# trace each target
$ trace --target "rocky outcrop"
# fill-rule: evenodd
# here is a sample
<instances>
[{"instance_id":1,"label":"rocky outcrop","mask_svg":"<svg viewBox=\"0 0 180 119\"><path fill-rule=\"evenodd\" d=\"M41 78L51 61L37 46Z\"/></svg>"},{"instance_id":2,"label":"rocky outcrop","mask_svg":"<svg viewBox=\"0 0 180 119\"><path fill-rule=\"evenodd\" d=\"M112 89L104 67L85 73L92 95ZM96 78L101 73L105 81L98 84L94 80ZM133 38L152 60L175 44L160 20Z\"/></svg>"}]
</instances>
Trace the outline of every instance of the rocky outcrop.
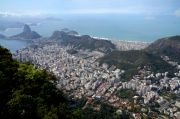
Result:
<instances>
[{"instance_id":1,"label":"rocky outcrop","mask_svg":"<svg viewBox=\"0 0 180 119\"><path fill-rule=\"evenodd\" d=\"M37 39L42 37L36 32L34 31L31 31L30 27L28 25L24 25L24 28L22 33L9 37L12 39Z\"/></svg>"},{"instance_id":2,"label":"rocky outcrop","mask_svg":"<svg viewBox=\"0 0 180 119\"><path fill-rule=\"evenodd\" d=\"M49 39L52 40L58 40L62 41L64 38L68 36L68 34L63 31L54 31L52 35Z\"/></svg>"},{"instance_id":3,"label":"rocky outcrop","mask_svg":"<svg viewBox=\"0 0 180 119\"><path fill-rule=\"evenodd\" d=\"M69 31L68 30L67 34L72 35L78 35L78 32L77 32L73 30Z\"/></svg>"}]
</instances>

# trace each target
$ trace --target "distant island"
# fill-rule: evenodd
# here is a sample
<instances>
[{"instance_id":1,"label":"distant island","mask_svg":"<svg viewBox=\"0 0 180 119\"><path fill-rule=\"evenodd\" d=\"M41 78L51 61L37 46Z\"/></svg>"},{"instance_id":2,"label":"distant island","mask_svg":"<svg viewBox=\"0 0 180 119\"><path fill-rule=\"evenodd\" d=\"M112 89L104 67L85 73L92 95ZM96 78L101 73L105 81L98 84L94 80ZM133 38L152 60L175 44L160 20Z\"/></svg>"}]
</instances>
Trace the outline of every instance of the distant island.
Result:
<instances>
[{"instance_id":1,"label":"distant island","mask_svg":"<svg viewBox=\"0 0 180 119\"><path fill-rule=\"evenodd\" d=\"M8 28L22 28L24 25L24 23L20 22L13 22L6 20L0 20L0 31L4 31Z\"/></svg>"},{"instance_id":2,"label":"distant island","mask_svg":"<svg viewBox=\"0 0 180 119\"><path fill-rule=\"evenodd\" d=\"M30 26L37 26L37 23L33 22L31 23L27 23L15 21L8 20L4 18L5 19L0 19L0 31L4 31L11 28L23 28L25 24L28 24Z\"/></svg>"}]
</instances>

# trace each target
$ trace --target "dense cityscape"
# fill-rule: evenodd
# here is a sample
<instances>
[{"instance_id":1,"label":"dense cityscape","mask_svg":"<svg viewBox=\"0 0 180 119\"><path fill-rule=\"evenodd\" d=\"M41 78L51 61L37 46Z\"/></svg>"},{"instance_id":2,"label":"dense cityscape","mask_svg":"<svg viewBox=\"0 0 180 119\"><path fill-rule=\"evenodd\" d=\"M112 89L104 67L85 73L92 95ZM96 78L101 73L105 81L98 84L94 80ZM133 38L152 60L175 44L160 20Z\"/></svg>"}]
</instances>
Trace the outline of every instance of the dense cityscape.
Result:
<instances>
[{"instance_id":1,"label":"dense cityscape","mask_svg":"<svg viewBox=\"0 0 180 119\"><path fill-rule=\"evenodd\" d=\"M0 119L102 119L180 119L180 0L15 0L1 0L0 3Z\"/></svg>"},{"instance_id":2,"label":"dense cityscape","mask_svg":"<svg viewBox=\"0 0 180 119\"><path fill-rule=\"evenodd\" d=\"M125 70L116 68L116 66L109 66L105 63L101 64L98 62L96 60L105 54L97 51L79 50L75 54L71 54L67 52L69 50L73 48L69 46L65 47L60 43L56 41L51 41L46 40L42 41L35 41L34 43L27 47L18 51L13 57L21 62L28 62L33 63L36 67L47 70L50 72L54 73L57 78L57 87L62 90L73 98L80 99L85 96L88 100L84 108L94 100L100 100L109 104L118 109L118 111L123 110L132 110L139 107L140 111L138 112L132 112L133 117L137 119L140 114L145 114L145 112L151 112L153 110L159 111L160 113L169 117L179 117L180 113L179 111L180 105L179 99L178 95L180 94L180 66L177 62L171 61L168 56L162 57L164 61L166 61L177 69L177 72L174 72L175 76L173 77L169 77L168 72L160 73L156 73L152 72L150 68L145 65L143 69L139 69L137 74L133 76L131 80L127 81L123 81L121 76L126 72ZM132 97L123 97L123 94L117 92L124 91L128 91L133 92ZM98 110L98 104L93 108ZM154 110L153 105L156 105ZM132 50L132 47L128 48ZM155 113L156 117L158 115Z\"/></svg>"}]
</instances>

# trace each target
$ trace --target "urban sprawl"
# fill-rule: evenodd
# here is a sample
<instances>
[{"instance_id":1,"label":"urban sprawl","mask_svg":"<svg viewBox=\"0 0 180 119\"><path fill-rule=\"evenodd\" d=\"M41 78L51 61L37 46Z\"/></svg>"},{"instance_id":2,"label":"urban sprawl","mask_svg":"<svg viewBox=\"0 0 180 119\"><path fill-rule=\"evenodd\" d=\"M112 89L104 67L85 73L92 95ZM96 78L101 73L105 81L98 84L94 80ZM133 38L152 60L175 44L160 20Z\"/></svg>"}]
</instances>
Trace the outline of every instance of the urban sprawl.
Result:
<instances>
[{"instance_id":1,"label":"urban sprawl","mask_svg":"<svg viewBox=\"0 0 180 119\"><path fill-rule=\"evenodd\" d=\"M169 72L157 73L153 73L148 66L144 66L144 68L139 69L137 75L134 75L132 79L127 81L123 81L122 75L127 72L125 70L116 68L115 66L109 66L106 64L101 64L96 60L104 55L104 54L98 51L78 50L78 53L74 54L70 54L66 51L73 48L63 46L55 41L36 41L27 47L18 51L18 52L14 54L14 58L22 62L29 62L33 63L36 67L47 70L54 73L57 78L57 87L67 93L71 95L74 99L79 99L83 97L87 97L88 101L86 103L85 107L94 99L103 101L115 107L120 111L125 108L129 110L136 107L140 105L142 113L150 110L147 105L152 103L156 103L160 106L157 107L160 112L171 117L180 118L180 100L174 100L171 96L175 95L179 96L180 92L180 65L176 62L172 61L168 56L162 56L163 60L176 67L178 70L173 78L168 77ZM135 91L136 95L132 97L133 101L129 101L129 99L123 99L117 96L117 92L122 89ZM138 113L133 113L134 118L139 117ZM162 92L169 92L165 94ZM95 108L98 110L98 107Z\"/></svg>"}]
</instances>

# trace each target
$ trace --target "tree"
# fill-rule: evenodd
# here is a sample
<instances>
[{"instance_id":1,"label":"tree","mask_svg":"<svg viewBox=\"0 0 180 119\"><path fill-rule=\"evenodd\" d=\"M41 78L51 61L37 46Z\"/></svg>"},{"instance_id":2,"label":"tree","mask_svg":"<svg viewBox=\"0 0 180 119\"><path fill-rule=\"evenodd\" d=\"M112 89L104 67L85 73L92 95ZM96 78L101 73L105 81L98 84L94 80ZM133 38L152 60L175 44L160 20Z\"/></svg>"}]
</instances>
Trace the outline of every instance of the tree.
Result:
<instances>
[{"instance_id":1,"label":"tree","mask_svg":"<svg viewBox=\"0 0 180 119\"><path fill-rule=\"evenodd\" d=\"M34 67L33 65L29 64L22 64L17 62L12 59L12 56L7 49L0 47L0 118L3 119L10 119L14 118L23 119L57 119L61 118L66 119L73 119L74 116L76 119L80 119L81 115L80 111L76 110L75 110L73 114L72 112L69 108L68 102L66 97L63 92L56 88L55 84L49 81L55 81L56 79L55 75L50 74L44 70L40 70Z\"/></svg>"}]
</instances>

